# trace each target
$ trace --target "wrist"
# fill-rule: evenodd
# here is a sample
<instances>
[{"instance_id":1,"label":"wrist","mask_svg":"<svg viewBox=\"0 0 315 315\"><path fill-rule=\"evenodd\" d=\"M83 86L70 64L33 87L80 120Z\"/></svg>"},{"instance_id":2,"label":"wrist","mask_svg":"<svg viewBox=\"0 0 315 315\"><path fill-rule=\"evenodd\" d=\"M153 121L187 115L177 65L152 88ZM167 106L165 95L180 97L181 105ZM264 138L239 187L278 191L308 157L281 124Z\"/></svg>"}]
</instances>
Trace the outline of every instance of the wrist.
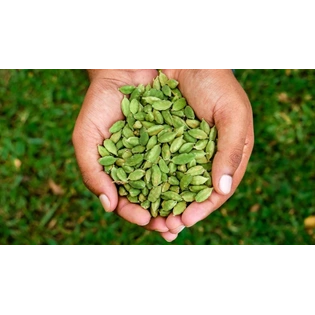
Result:
<instances>
[{"instance_id":1,"label":"wrist","mask_svg":"<svg viewBox=\"0 0 315 315\"><path fill-rule=\"evenodd\" d=\"M177 78L182 79L187 76L194 75L192 76L197 76L208 77L209 75L222 76L229 75L233 74L233 71L230 69L177 69L179 70L174 70L174 74L175 74Z\"/></svg>"},{"instance_id":2,"label":"wrist","mask_svg":"<svg viewBox=\"0 0 315 315\"><path fill-rule=\"evenodd\" d=\"M102 73L107 70L99 69L87 69L87 71L90 81L91 81L99 76L102 76Z\"/></svg>"},{"instance_id":3,"label":"wrist","mask_svg":"<svg viewBox=\"0 0 315 315\"><path fill-rule=\"evenodd\" d=\"M126 84L132 84L132 82L139 81L139 77L141 82L141 77L143 77L144 73L150 71L154 71L154 70L132 69L87 69L90 81L92 81L96 79L104 79L118 81L123 82Z\"/></svg>"}]
</instances>

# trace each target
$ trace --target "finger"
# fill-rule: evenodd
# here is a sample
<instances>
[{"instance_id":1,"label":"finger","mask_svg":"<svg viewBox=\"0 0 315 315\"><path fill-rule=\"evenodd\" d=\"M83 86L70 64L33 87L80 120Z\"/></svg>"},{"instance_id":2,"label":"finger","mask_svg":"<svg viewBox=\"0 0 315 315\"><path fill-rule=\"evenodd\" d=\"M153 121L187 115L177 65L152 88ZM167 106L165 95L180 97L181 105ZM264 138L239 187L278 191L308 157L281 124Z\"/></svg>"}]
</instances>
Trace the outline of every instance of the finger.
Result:
<instances>
[{"instance_id":1,"label":"finger","mask_svg":"<svg viewBox=\"0 0 315 315\"><path fill-rule=\"evenodd\" d=\"M135 76L132 75L132 71L128 73L131 74L132 80L132 84L136 85L140 84L144 84L145 85L149 83L151 84L154 79L158 74L158 71L154 69L144 69L140 70L137 70L137 75Z\"/></svg>"},{"instance_id":2,"label":"finger","mask_svg":"<svg viewBox=\"0 0 315 315\"><path fill-rule=\"evenodd\" d=\"M179 234L185 227L185 226L181 219L181 215L177 215L175 216L171 214L171 215L168 216L166 220L166 224L171 233L175 234Z\"/></svg>"},{"instance_id":3,"label":"finger","mask_svg":"<svg viewBox=\"0 0 315 315\"><path fill-rule=\"evenodd\" d=\"M105 211L110 212L116 208L118 200L118 196L116 187L113 182L109 175L105 173L102 166L98 162L99 156L96 145L100 143L96 140L90 139L90 141L86 140L84 136L80 137L80 134L74 133L72 140L75 150L76 159L80 169L83 181L87 188L93 193L99 197Z\"/></svg>"},{"instance_id":4,"label":"finger","mask_svg":"<svg viewBox=\"0 0 315 315\"><path fill-rule=\"evenodd\" d=\"M216 191L221 194L226 195L230 194L233 182L233 177L242 160L245 146L248 132L248 128L252 128L252 114L249 102L244 104L244 99L229 98L215 108L214 119L218 132L218 136L217 151L214 158L212 168L212 173L213 185Z\"/></svg>"},{"instance_id":5,"label":"finger","mask_svg":"<svg viewBox=\"0 0 315 315\"><path fill-rule=\"evenodd\" d=\"M84 164L83 166L81 162L81 172L83 181L86 187L97 196L98 196L103 207L106 212L112 212L116 208L118 200L117 188L113 183L111 178L104 171L101 166L100 170L96 163L94 168L84 168ZM92 163L89 164L92 165Z\"/></svg>"},{"instance_id":6,"label":"finger","mask_svg":"<svg viewBox=\"0 0 315 315\"><path fill-rule=\"evenodd\" d=\"M230 194L224 195L220 194L215 191L214 190L208 200L202 203L195 202L188 206L184 213L182 214L181 219L185 226L190 227L209 216L212 212L216 210L224 204L233 194L236 189L240 183L246 170L248 163L252 150L253 145L253 141L246 141L246 144L244 148L243 155L241 163L238 168L234 174L232 188ZM253 138L253 129L249 127L248 138Z\"/></svg>"},{"instance_id":7,"label":"finger","mask_svg":"<svg viewBox=\"0 0 315 315\"><path fill-rule=\"evenodd\" d=\"M168 232L169 230L167 226L166 227L166 222L165 218L159 216L155 218L153 218L151 219L148 225L144 226L145 229L160 232Z\"/></svg>"},{"instance_id":8,"label":"finger","mask_svg":"<svg viewBox=\"0 0 315 315\"><path fill-rule=\"evenodd\" d=\"M139 205L130 203L127 199L127 198L120 197L118 201L118 205L116 211L116 212L119 216L132 223L136 224L140 226L144 226L148 225L151 219L151 216L149 212L140 206Z\"/></svg>"},{"instance_id":9,"label":"finger","mask_svg":"<svg viewBox=\"0 0 315 315\"><path fill-rule=\"evenodd\" d=\"M178 77L178 70L174 69L162 69L162 72L169 78L176 79L177 81Z\"/></svg>"},{"instance_id":10,"label":"finger","mask_svg":"<svg viewBox=\"0 0 315 315\"><path fill-rule=\"evenodd\" d=\"M194 225L198 222L204 219L210 215L210 214L216 210L229 199L230 196L223 196L214 191L213 192L209 198L209 199L201 203L194 202L190 204L182 215L182 220L183 224L187 227L190 227Z\"/></svg>"},{"instance_id":11,"label":"finger","mask_svg":"<svg viewBox=\"0 0 315 315\"><path fill-rule=\"evenodd\" d=\"M174 234L170 232L164 232L159 234L168 242L171 242L175 240L177 238L178 234Z\"/></svg>"}]
</instances>

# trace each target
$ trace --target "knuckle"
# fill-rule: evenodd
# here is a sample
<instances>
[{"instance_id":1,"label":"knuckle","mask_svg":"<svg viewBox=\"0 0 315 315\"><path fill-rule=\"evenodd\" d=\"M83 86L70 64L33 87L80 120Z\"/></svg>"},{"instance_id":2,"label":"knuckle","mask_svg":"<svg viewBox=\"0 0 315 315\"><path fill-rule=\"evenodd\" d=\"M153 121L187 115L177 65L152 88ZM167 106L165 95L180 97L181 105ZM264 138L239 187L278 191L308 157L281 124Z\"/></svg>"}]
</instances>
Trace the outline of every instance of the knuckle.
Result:
<instances>
[{"instance_id":1,"label":"knuckle","mask_svg":"<svg viewBox=\"0 0 315 315\"><path fill-rule=\"evenodd\" d=\"M91 176L89 175L85 172L81 172L82 180L85 186L89 189L90 189L90 187L92 180Z\"/></svg>"},{"instance_id":2,"label":"knuckle","mask_svg":"<svg viewBox=\"0 0 315 315\"><path fill-rule=\"evenodd\" d=\"M237 169L241 162L242 158L242 150L238 149L234 149L230 154L228 160L230 165L235 169Z\"/></svg>"}]
</instances>

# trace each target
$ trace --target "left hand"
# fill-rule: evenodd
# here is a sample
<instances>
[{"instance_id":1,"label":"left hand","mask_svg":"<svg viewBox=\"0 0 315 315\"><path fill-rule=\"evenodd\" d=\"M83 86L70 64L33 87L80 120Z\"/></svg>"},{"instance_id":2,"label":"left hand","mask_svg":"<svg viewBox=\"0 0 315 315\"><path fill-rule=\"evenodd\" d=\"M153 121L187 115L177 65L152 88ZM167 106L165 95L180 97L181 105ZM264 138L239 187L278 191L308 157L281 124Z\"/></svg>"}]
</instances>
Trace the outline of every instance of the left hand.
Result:
<instances>
[{"instance_id":1,"label":"left hand","mask_svg":"<svg viewBox=\"0 0 315 315\"><path fill-rule=\"evenodd\" d=\"M188 227L192 226L199 221L205 218L217 209L231 197L240 183L245 173L246 169L254 144L254 135L252 110L250 102L244 90L234 76L231 70L162 70L169 77L179 81L179 88L189 104L194 110L199 119L204 118L211 126L216 125L218 132L217 152L213 160L212 175L214 190L209 199L201 203L194 202L188 206L184 213L180 216L174 216L170 215L166 220L166 224L170 231L177 235L178 231L185 226Z\"/></svg>"}]
</instances>

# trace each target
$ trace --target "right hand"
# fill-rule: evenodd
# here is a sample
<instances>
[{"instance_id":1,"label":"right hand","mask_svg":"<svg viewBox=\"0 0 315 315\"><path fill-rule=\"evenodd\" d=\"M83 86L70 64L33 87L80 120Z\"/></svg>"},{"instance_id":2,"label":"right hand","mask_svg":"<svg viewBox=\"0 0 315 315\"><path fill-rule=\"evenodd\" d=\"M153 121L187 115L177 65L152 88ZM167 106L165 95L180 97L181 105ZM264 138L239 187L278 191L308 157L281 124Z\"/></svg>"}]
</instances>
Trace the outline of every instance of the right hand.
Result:
<instances>
[{"instance_id":1,"label":"right hand","mask_svg":"<svg viewBox=\"0 0 315 315\"><path fill-rule=\"evenodd\" d=\"M117 189L110 176L105 173L102 166L98 162L99 156L97 145L102 144L103 140L110 137L109 129L115 121L125 118L123 117L120 106L123 95L117 89L124 85L134 85L151 83L158 74L156 70L94 70L89 72L91 82L75 125L72 138L77 161L86 187L99 198L106 212L114 212L129 222L142 226L149 230L159 231L164 239L171 241L177 237L177 234L170 233L165 223L166 219L161 217L152 218L149 212L138 205L130 203L127 199L118 196Z\"/></svg>"}]
</instances>

